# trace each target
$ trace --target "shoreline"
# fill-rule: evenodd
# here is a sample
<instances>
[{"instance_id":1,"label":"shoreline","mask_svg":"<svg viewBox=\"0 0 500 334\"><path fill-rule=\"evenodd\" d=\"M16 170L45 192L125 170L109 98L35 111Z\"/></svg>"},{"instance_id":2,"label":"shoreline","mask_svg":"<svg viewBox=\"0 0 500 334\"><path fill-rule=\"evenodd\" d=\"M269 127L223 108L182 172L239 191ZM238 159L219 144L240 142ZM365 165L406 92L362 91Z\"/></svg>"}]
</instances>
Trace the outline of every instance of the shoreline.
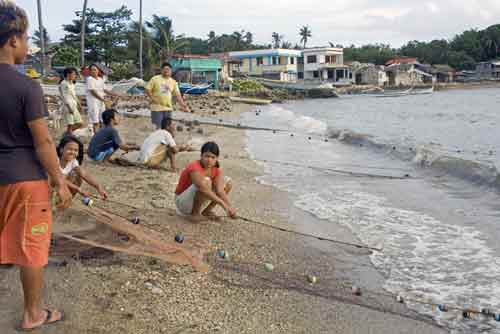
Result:
<instances>
[{"instance_id":1,"label":"shoreline","mask_svg":"<svg viewBox=\"0 0 500 334\"><path fill-rule=\"evenodd\" d=\"M182 231L188 239L210 242L211 253L207 256L212 271L207 275L196 273L191 268L172 265L148 258L117 254L77 261L69 259L67 267L48 266L47 271L47 287L46 296L50 305L62 308L68 315L67 321L51 328L63 332L114 333L118 331L125 333L325 333L445 333L434 322L411 311L391 298L370 295L354 296L344 285L352 268L346 268L338 261L339 253L354 264L368 259L366 252L311 240L259 226L227 219L219 223L191 224L176 218L169 213L175 206L173 192L179 175L159 170L147 170L128 167L101 165L86 161L84 166L108 191L112 199L137 206L144 226L167 235ZM288 194L258 182L256 178L263 173L262 165L250 159L246 147L247 135L240 130L200 125L202 135L196 129L180 132L176 138L179 142L213 140L221 145L221 163L224 173L231 177L235 185L231 198L241 215L296 228L311 228L294 224L303 220L300 212L292 206ZM0 280L11 298L0 308L8 312L0 318L0 328L13 328L19 319L21 299L16 270L1 270ZM124 118L119 128L125 140L140 142L152 129L149 118ZM184 166L187 162L197 158L198 152L178 154L178 167ZM254 107L234 104L230 117L237 117L244 112L251 111ZM325 234L348 237L348 233L331 224ZM224 249L231 255L227 261L216 258L212 253L217 249ZM320 278L317 284L309 284L306 275L315 275ZM111 211L127 214L124 209L108 203ZM265 272L263 263L272 263L275 268L273 272ZM78 214L73 212L72 219L78 220ZM209 106L205 114L212 114ZM201 112L195 115L208 116Z\"/></svg>"}]
</instances>

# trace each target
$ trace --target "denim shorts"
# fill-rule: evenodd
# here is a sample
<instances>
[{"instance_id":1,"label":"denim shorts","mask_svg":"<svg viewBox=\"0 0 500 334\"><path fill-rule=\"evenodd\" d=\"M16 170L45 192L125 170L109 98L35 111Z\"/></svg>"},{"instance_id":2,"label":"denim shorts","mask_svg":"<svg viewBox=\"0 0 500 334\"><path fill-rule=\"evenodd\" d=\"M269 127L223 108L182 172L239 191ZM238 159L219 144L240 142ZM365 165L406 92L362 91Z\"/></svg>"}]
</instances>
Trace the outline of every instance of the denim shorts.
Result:
<instances>
[{"instance_id":1,"label":"denim shorts","mask_svg":"<svg viewBox=\"0 0 500 334\"><path fill-rule=\"evenodd\" d=\"M111 156L116 151L112 148L108 148L107 150L100 152L94 157L91 157L92 160L100 162L101 161L105 160L106 158Z\"/></svg>"}]
</instances>

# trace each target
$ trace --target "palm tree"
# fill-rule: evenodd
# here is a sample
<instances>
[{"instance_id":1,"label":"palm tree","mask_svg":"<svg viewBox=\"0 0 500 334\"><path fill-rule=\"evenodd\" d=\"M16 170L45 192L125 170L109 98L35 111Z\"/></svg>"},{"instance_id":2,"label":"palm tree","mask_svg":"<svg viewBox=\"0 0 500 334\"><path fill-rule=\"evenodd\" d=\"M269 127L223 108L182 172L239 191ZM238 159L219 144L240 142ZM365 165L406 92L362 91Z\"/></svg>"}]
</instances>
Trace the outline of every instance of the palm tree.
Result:
<instances>
[{"instance_id":1,"label":"palm tree","mask_svg":"<svg viewBox=\"0 0 500 334\"><path fill-rule=\"evenodd\" d=\"M301 38L300 42L303 43L303 48L305 49L309 38L312 37L312 33L308 25L305 25L300 29L299 34L301 37Z\"/></svg>"},{"instance_id":2,"label":"palm tree","mask_svg":"<svg viewBox=\"0 0 500 334\"><path fill-rule=\"evenodd\" d=\"M280 44L284 36L279 34L280 33L274 32L272 33L273 47L275 48L279 48L280 46Z\"/></svg>"},{"instance_id":3,"label":"palm tree","mask_svg":"<svg viewBox=\"0 0 500 334\"><path fill-rule=\"evenodd\" d=\"M83 5L82 17L81 24L80 48L80 63L81 67L85 66L85 34L86 20L86 16L88 0L84 0Z\"/></svg>"},{"instance_id":4,"label":"palm tree","mask_svg":"<svg viewBox=\"0 0 500 334\"><path fill-rule=\"evenodd\" d=\"M188 44L183 35L175 36L172 26L172 21L170 18L163 16L153 15L153 19L152 22L146 22L147 27L153 30L153 44L157 50L159 54L161 63L166 60L177 51L185 48Z\"/></svg>"},{"instance_id":5,"label":"palm tree","mask_svg":"<svg viewBox=\"0 0 500 334\"><path fill-rule=\"evenodd\" d=\"M45 30L43 26L42 16L41 1L41 0L37 0L38 12L39 30L41 33L42 38L40 38L41 57L42 69L42 75L44 74L45 70L45 39L43 35L44 35Z\"/></svg>"},{"instance_id":6,"label":"palm tree","mask_svg":"<svg viewBox=\"0 0 500 334\"><path fill-rule=\"evenodd\" d=\"M252 45L253 41L253 34L249 31L247 32L246 33L244 37L245 41L245 43L250 47Z\"/></svg>"}]
</instances>

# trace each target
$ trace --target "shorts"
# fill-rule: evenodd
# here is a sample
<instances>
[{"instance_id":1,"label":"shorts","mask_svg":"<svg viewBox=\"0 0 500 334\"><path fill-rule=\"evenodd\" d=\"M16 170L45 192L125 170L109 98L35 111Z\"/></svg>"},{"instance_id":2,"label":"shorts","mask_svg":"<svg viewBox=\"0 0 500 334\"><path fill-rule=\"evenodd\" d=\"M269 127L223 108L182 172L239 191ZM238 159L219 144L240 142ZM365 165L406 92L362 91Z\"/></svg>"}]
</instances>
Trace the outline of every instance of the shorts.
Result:
<instances>
[{"instance_id":1,"label":"shorts","mask_svg":"<svg viewBox=\"0 0 500 334\"><path fill-rule=\"evenodd\" d=\"M179 216L188 216L192 214L193 207L196 194L199 189L195 184L193 184L188 188L181 194L175 196L176 212ZM231 178L227 176L224 177L224 182L226 186L231 182Z\"/></svg>"},{"instance_id":2,"label":"shorts","mask_svg":"<svg viewBox=\"0 0 500 334\"><path fill-rule=\"evenodd\" d=\"M21 182L7 185L0 185L0 203L2 203L0 210L0 264L13 264L25 267L44 267L48 262L48 258L52 227L52 217L49 188L47 180Z\"/></svg>"},{"instance_id":3,"label":"shorts","mask_svg":"<svg viewBox=\"0 0 500 334\"><path fill-rule=\"evenodd\" d=\"M163 119L167 119L172 118L172 111L151 111L151 119L153 124L156 125L157 129L161 129L161 127Z\"/></svg>"},{"instance_id":4,"label":"shorts","mask_svg":"<svg viewBox=\"0 0 500 334\"><path fill-rule=\"evenodd\" d=\"M74 110L73 113L66 111L65 118L67 125L69 125L82 124L83 122L79 111L78 110Z\"/></svg>"},{"instance_id":5,"label":"shorts","mask_svg":"<svg viewBox=\"0 0 500 334\"><path fill-rule=\"evenodd\" d=\"M198 187L194 184L193 184L182 193L178 195L177 194L175 198L176 210L177 214L181 216L188 216L192 214L194 203L195 196L198 191Z\"/></svg>"},{"instance_id":6,"label":"shorts","mask_svg":"<svg viewBox=\"0 0 500 334\"><path fill-rule=\"evenodd\" d=\"M113 148L108 148L107 150L99 152L95 157L90 157L92 160L100 162L111 156L112 156L115 151Z\"/></svg>"}]
</instances>

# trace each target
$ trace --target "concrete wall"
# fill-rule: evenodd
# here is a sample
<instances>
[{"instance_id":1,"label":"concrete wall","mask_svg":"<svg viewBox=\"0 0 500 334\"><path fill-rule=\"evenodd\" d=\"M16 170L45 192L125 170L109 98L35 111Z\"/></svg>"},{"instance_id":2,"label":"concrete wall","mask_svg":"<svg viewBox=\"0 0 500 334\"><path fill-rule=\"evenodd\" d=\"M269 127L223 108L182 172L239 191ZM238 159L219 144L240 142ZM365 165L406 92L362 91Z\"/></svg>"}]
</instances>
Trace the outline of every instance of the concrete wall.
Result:
<instances>
[{"instance_id":1,"label":"concrete wall","mask_svg":"<svg viewBox=\"0 0 500 334\"><path fill-rule=\"evenodd\" d=\"M310 50L303 50L304 64L304 71L315 71L322 67L328 66L334 67L343 66L344 61L343 56L343 50L341 49L336 50L324 49L325 50L317 49L317 50L314 49ZM326 56L335 56L335 63L331 64L328 64L325 62ZM316 56L316 63L308 63L307 60L308 56Z\"/></svg>"}]
</instances>

